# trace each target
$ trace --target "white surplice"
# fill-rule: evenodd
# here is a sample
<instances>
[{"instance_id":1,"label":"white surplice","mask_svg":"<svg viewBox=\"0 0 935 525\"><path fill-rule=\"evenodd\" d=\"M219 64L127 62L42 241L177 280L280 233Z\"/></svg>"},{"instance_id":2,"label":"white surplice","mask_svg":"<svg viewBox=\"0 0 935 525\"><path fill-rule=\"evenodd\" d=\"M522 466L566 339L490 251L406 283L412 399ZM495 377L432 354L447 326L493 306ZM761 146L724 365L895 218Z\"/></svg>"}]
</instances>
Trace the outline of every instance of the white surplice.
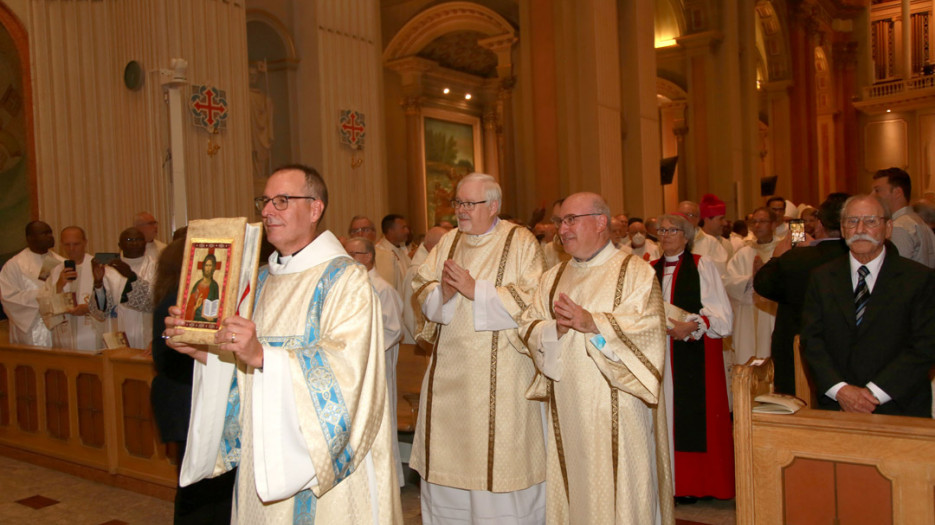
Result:
<instances>
[{"instance_id":1,"label":"white surplice","mask_svg":"<svg viewBox=\"0 0 935 525\"><path fill-rule=\"evenodd\" d=\"M88 351L95 351L102 348L102 335L106 327L106 323L96 319L90 315L76 316L64 314L65 322L52 329L53 346ZM92 269L92 256L86 253L82 260L76 264L77 278L65 284L61 293L75 293L77 305L87 304L95 300L94 293L94 279ZM57 293L56 283L64 268L64 263L54 269L45 284L46 293Z\"/></svg>"},{"instance_id":2,"label":"white surplice","mask_svg":"<svg viewBox=\"0 0 935 525\"><path fill-rule=\"evenodd\" d=\"M367 273L378 296L381 307L381 316L383 323L383 338L385 351L386 367L385 371L392 424L393 450L396 461L397 473L400 487L405 485L399 448L397 414L397 381L396 370L399 352L399 344L402 338L403 331L402 322L402 301L395 289L379 276L374 268Z\"/></svg>"},{"instance_id":3,"label":"white surplice","mask_svg":"<svg viewBox=\"0 0 935 525\"><path fill-rule=\"evenodd\" d=\"M0 294L4 310L10 321L9 326L10 343L49 347L52 343L52 336L50 330L44 324L40 315L37 297L46 282L39 279L43 266L49 270L65 259L50 250L44 254L37 254L26 248L7 261L0 272Z\"/></svg>"},{"instance_id":4,"label":"white surplice","mask_svg":"<svg viewBox=\"0 0 935 525\"><path fill-rule=\"evenodd\" d=\"M751 356L766 357L771 356L771 339L778 304L755 293L753 289L753 268L754 260L758 255L764 264L771 259L774 249L779 240L775 237L771 242L763 244L751 242L739 250L730 260L724 280L725 288L730 298L734 316L732 343L734 352L733 364L744 364Z\"/></svg>"}]
</instances>

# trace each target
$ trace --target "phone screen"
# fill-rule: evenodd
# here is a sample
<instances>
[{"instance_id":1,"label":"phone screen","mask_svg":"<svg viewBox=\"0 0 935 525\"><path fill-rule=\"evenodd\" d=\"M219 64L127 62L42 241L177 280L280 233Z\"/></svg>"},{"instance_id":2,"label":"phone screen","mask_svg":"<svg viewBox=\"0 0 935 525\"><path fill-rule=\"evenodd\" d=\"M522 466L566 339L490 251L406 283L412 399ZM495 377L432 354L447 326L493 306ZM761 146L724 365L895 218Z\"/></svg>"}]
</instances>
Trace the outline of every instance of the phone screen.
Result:
<instances>
[{"instance_id":1,"label":"phone screen","mask_svg":"<svg viewBox=\"0 0 935 525\"><path fill-rule=\"evenodd\" d=\"M801 219L792 219L789 224L791 239L793 246L798 245L806 240L805 236L804 221Z\"/></svg>"},{"instance_id":2,"label":"phone screen","mask_svg":"<svg viewBox=\"0 0 935 525\"><path fill-rule=\"evenodd\" d=\"M94 258L98 263L103 264L107 264L111 261L115 259L119 258L119 253L113 252L99 252L94 254Z\"/></svg>"},{"instance_id":3,"label":"phone screen","mask_svg":"<svg viewBox=\"0 0 935 525\"><path fill-rule=\"evenodd\" d=\"M66 259L63 264L65 269L75 270L76 268L76 264L74 260ZM72 277L67 280L72 281L76 278Z\"/></svg>"}]
</instances>

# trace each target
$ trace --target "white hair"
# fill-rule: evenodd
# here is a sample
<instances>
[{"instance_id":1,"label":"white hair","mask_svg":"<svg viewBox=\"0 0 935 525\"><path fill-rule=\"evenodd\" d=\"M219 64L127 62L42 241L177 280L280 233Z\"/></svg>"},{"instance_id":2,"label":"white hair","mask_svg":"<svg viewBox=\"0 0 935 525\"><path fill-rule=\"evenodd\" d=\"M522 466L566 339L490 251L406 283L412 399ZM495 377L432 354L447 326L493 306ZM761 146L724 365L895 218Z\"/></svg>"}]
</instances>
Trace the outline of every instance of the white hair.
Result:
<instances>
[{"instance_id":1,"label":"white hair","mask_svg":"<svg viewBox=\"0 0 935 525\"><path fill-rule=\"evenodd\" d=\"M497 206L497 210L501 210L502 198L502 193L501 188L494 177L490 175L476 172L468 175L461 179L457 186L456 191L466 182L475 181L482 182L484 189L485 199L489 206L496 202Z\"/></svg>"}]
</instances>

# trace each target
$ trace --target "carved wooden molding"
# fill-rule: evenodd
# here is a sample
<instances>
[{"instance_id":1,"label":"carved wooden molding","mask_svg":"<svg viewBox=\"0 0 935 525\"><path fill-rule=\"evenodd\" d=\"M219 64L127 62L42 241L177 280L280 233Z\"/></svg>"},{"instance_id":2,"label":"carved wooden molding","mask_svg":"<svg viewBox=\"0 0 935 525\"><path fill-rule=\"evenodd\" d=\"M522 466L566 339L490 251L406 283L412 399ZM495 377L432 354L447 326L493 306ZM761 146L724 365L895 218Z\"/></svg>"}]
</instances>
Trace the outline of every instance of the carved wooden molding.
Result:
<instances>
[{"instance_id":1,"label":"carved wooden molding","mask_svg":"<svg viewBox=\"0 0 935 525\"><path fill-rule=\"evenodd\" d=\"M494 41L500 43L501 38L507 40L516 38L516 31L508 21L494 11L472 2L456 1L438 5L422 11L406 24L393 38L384 52L383 58L386 62L416 54L436 38L455 31L475 31L491 37L500 37Z\"/></svg>"}]
</instances>

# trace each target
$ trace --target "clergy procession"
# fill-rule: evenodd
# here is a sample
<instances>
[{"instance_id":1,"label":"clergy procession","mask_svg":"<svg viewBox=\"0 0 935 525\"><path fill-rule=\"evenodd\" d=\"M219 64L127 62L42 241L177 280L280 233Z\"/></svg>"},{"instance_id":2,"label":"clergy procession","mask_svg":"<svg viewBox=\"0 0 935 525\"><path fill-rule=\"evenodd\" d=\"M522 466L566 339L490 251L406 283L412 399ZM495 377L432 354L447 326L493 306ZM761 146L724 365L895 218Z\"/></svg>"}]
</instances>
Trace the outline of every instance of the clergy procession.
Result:
<instances>
[{"instance_id":1,"label":"clergy procession","mask_svg":"<svg viewBox=\"0 0 935 525\"><path fill-rule=\"evenodd\" d=\"M154 410L166 413L167 359L183 359L181 433L168 430L170 416L159 417L164 439L180 442L176 523L402 523L400 493L410 469L419 474L421 518L424 524L624 524L675 523L675 508L704 499L729 500L736 497L730 385L732 366L772 356L777 392L796 393L792 341L801 334L804 357L818 387L821 409L932 418L932 391L927 372L935 362L935 232L918 214L934 205L922 199L911 205L911 178L897 167L876 173L871 195L832 194L818 206L797 205L775 196L737 222L726 220L726 204L711 193L651 220L613 213L598 193L576 193L554 203L550 219L523 224L502 212L502 189L494 177L476 172L460 179L451 202L458 224L436 224L416 243L403 215L386 215L378 242L374 221L358 214L341 237L320 226L329 204L325 180L315 169L293 164L273 171L256 203L272 252L259 271L253 317L226 316L209 346L183 343L185 309L164 281L178 283L184 230L168 248L157 240L158 221L142 211L116 241L120 253L88 255L85 231L77 225L61 229L59 255L51 226L39 220L25 225L27 247L0 269L0 287L11 343L95 352L108 346L107 334L124 334L124 346L150 349L162 381L152 389ZM421 386L412 444L401 453L397 408L399 347L415 342L430 355ZM217 257L206 257L203 278L212 284ZM62 293L77 298L64 310L54 309ZM808 229L802 216L815 217Z\"/></svg>"}]
</instances>

